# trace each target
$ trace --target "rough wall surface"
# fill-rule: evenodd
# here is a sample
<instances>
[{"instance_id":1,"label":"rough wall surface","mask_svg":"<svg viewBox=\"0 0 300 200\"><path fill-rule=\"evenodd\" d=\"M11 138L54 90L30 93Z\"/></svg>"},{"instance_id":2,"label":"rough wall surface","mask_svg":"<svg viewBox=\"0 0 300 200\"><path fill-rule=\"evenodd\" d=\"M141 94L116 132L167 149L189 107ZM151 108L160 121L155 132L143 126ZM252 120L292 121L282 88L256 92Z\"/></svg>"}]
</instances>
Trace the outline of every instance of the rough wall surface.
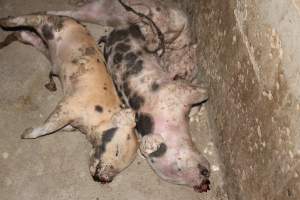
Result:
<instances>
[{"instance_id":1,"label":"rough wall surface","mask_svg":"<svg viewBox=\"0 0 300 200\"><path fill-rule=\"evenodd\" d=\"M300 193L300 72L300 0L231 0L227 1L215 0L187 0L183 1L174 1L186 10L190 17L193 30L193 36L198 44L199 65L201 73L200 78L207 81L210 95L208 110L211 123L215 125L215 140L225 166L225 184L229 199L243 199L247 200L262 199L300 199Z\"/></svg>"}]
</instances>

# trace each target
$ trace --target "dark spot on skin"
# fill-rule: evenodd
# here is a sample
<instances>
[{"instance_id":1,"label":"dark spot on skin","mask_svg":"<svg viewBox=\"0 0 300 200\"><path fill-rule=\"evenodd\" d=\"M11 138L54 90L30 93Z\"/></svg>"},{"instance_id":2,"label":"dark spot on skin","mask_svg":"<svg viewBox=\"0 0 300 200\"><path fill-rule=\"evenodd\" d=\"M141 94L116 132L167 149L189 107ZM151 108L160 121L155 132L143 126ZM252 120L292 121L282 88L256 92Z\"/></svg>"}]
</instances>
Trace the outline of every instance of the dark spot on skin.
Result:
<instances>
[{"instance_id":1,"label":"dark spot on skin","mask_svg":"<svg viewBox=\"0 0 300 200\"><path fill-rule=\"evenodd\" d=\"M97 59L97 62L100 63L100 61L101 60Z\"/></svg>"},{"instance_id":2,"label":"dark spot on skin","mask_svg":"<svg viewBox=\"0 0 300 200\"><path fill-rule=\"evenodd\" d=\"M46 40L50 40L54 39L53 28L51 27L47 24L45 24L44 26L43 24L42 30L43 36L44 36Z\"/></svg>"},{"instance_id":3,"label":"dark spot on skin","mask_svg":"<svg viewBox=\"0 0 300 200\"><path fill-rule=\"evenodd\" d=\"M137 115L137 119L136 128L140 135L144 136L151 133L153 130L154 124L152 116L148 114L144 113L141 113Z\"/></svg>"},{"instance_id":4,"label":"dark spot on skin","mask_svg":"<svg viewBox=\"0 0 300 200\"><path fill-rule=\"evenodd\" d=\"M151 163L155 163L155 162L152 158L150 159Z\"/></svg>"},{"instance_id":5,"label":"dark spot on skin","mask_svg":"<svg viewBox=\"0 0 300 200\"><path fill-rule=\"evenodd\" d=\"M116 53L113 58L113 60L114 64L118 64L122 61L123 55L119 53Z\"/></svg>"},{"instance_id":6,"label":"dark spot on skin","mask_svg":"<svg viewBox=\"0 0 300 200\"><path fill-rule=\"evenodd\" d=\"M117 148L115 156L118 157L119 153L119 148L117 144Z\"/></svg>"},{"instance_id":7,"label":"dark spot on skin","mask_svg":"<svg viewBox=\"0 0 300 200\"><path fill-rule=\"evenodd\" d=\"M78 60L76 58L71 61L73 64L78 64Z\"/></svg>"},{"instance_id":8,"label":"dark spot on skin","mask_svg":"<svg viewBox=\"0 0 300 200\"><path fill-rule=\"evenodd\" d=\"M107 87L103 87L104 90L107 90Z\"/></svg>"},{"instance_id":9,"label":"dark spot on skin","mask_svg":"<svg viewBox=\"0 0 300 200\"><path fill-rule=\"evenodd\" d=\"M126 54L124 58L127 62L127 67L130 68L133 66L137 58L137 55L135 53L131 52L130 52Z\"/></svg>"},{"instance_id":10,"label":"dark spot on skin","mask_svg":"<svg viewBox=\"0 0 300 200\"><path fill-rule=\"evenodd\" d=\"M127 82L124 82L123 87L124 94L127 96L129 96L131 92L131 88L130 90L129 86Z\"/></svg>"},{"instance_id":11,"label":"dark spot on skin","mask_svg":"<svg viewBox=\"0 0 300 200\"><path fill-rule=\"evenodd\" d=\"M157 91L159 89L160 85L158 83L154 82L153 84L152 82L151 89L153 91Z\"/></svg>"},{"instance_id":12,"label":"dark spot on skin","mask_svg":"<svg viewBox=\"0 0 300 200\"><path fill-rule=\"evenodd\" d=\"M161 10L161 8L160 7L156 7L156 9L159 13Z\"/></svg>"},{"instance_id":13,"label":"dark spot on skin","mask_svg":"<svg viewBox=\"0 0 300 200\"><path fill-rule=\"evenodd\" d=\"M128 141L129 139L130 141L131 137L128 133L127 138Z\"/></svg>"},{"instance_id":14,"label":"dark spot on skin","mask_svg":"<svg viewBox=\"0 0 300 200\"><path fill-rule=\"evenodd\" d=\"M113 30L109 36L107 42L107 46L111 46L117 42L120 41L125 40L128 36L129 34L127 30Z\"/></svg>"},{"instance_id":15,"label":"dark spot on skin","mask_svg":"<svg viewBox=\"0 0 300 200\"><path fill-rule=\"evenodd\" d=\"M100 105L96 105L95 108L96 111L100 113L104 112L103 111L103 109Z\"/></svg>"},{"instance_id":16,"label":"dark spot on skin","mask_svg":"<svg viewBox=\"0 0 300 200\"><path fill-rule=\"evenodd\" d=\"M144 102L144 98L135 93L131 98L130 96L129 103L129 104L133 110L139 110L142 105L143 107L145 100Z\"/></svg>"},{"instance_id":17,"label":"dark spot on skin","mask_svg":"<svg viewBox=\"0 0 300 200\"><path fill-rule=\"evenodd\" d=\"M159 157L163 156L166 152L167 151L167 147L165 143L161 143L159 147L156 151L149 154L150 157Z\"/></svg>"},{"instance_id":18,"label":"dark spot on skin","mask_svg":"<svg viewBox=\"0 0 300 200\"><path fill-rule=\"evenodd\" d=\"M131 66L127 66L128 68L126 72L124 73L122 79L123 77L123 81L126 81L127 80L129 76L134 75L136 75L140 73L143 69L143 62L142 60L138 60L134 65L130 67Z\"/></svg>"},{"instance_id":19,"label":"dark spot on skin","mask_svg":"<svg viewBox=\"0 0 300 200\"><path fill-rule=\"evenodd\" d=\"M145 40L145 39L141 31L140 32L140 28L136 25L133 25L129 27L129 31L132 37L136 39L140 39Z\"/></svg>"},{"instance_id":20,"label":"dark spot on skin","mask_svg":"<svg viewBox=\"0 0 300 200\"><path fill-rule=\"evenodd\" d=\"M85 50L85 55L90 56L96 54L96 51L94 47L87 47Z\"/></svg>"},{"instance_id":21,"label":"dark spot on skin","mask_svg":"<svg viewBox=\"0 0 300 200\"><path fill-rule=\"evenodd\" d=\"M116 45L115 50L115 51L123 53L127 52L130 48L131 47L127 44L124 43L120 43Z\"/></svg>"},{"instance_id":22,"label":"dark spot on skin","mask_svg":"<svg viewBox=\"0 0 300 200\"><path fill-rule=\"evenodd\" d=\"M131 71L129 71L131 75L133 75L137 74L142 71L143 67L143 62L144 61L140 60L136 62L134 66L129 70Z\"/></svg>"},{"instance_id":23,"label":"dark spot on skin","mask_svg":"<svg viewBox=\"0 0 300 200\"><path fill-rule=\"evenodd\" d=\"M103 153L105 153L106 149L106 145L111 141L115 134L118 128L119 127L113 127L115 128L111 128L107 130L103 131L103 134L101 140L101 145L96 150L95 156L96 158L100 158Z\"/></svg>"}]
</instances>

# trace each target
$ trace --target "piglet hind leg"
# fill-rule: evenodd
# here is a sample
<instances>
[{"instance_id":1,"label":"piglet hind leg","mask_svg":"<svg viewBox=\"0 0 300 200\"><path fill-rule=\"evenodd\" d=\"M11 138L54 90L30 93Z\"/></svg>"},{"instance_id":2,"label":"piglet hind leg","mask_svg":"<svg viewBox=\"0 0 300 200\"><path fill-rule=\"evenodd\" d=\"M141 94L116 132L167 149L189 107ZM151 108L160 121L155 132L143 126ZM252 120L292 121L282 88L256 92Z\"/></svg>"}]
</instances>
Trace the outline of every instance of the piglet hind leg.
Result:
<instances>
[{"instance_id":1,"label":"piglet hind leg","mask_svg":"<svg viewBox=\"0 0 300 200\"><path fill-rule=\"evenodd\" d=\"M64 128L64 127L68 126L71 121L71 119L69 115L69 113L61 104L56 107L56 108L50 115L43 125L41 125L33 128L33 127L28 128L22 133L21 138L24 139L34 139L38 137L50 134L55 132L59 130Z\"/></svg>"},{"instance_id":2,"label":"piglet hind leg","mask_svg":"<svg viewBox=\"0 0 300 200\"><path fill-rule=\"evenodd\" d=\"M10 34L1 42L0 43L0 49L1 49L7 46L16 41L18 41L24 44L33 46L35 48L41 52L49 61L51 60L50 57L48 49L45 45L41 38L35 33L31 31L27 31L23 30L21 31L17 31ZM53 77L57 75L51 72L49 74L49 81L46 85L45 83L46 90L47 89L52 92L56 91L57 89L55 82L53 78Z\"/></svg>"}]
</instances>

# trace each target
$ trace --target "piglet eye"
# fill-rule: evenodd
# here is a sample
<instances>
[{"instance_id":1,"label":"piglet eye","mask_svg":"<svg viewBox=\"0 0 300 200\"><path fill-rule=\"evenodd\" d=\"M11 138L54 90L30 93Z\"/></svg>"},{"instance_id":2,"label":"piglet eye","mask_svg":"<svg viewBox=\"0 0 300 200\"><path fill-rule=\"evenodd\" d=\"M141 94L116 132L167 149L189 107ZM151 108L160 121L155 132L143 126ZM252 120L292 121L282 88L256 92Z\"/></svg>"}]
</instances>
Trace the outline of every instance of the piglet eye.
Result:
<instances>
[{"instance_id":1,"label":"piglet eye","mask_svg":"<svg viewBox=\"0 0 300 200\"><path fill-rule=\"evenodd\" d=\"M206 177L210 176L209 175L209 171L207 169L203 169L202 171L201 169L201 174Z\"/></svg>"}]
</instances>

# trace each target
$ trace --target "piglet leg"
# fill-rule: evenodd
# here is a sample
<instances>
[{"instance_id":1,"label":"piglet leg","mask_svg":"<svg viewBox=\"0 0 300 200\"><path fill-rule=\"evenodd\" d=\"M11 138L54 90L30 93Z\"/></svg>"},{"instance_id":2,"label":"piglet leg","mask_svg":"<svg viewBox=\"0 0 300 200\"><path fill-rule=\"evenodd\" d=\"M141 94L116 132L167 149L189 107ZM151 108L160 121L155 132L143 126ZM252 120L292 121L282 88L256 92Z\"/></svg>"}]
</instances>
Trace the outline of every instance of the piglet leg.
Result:
<instances>
[{"instance_id":1,"label":"piglet leg","mask_svg":"<svg viewBox=\"0 0 300 200\"><path fill-rule=\"evenodd\" d=\"M56 109L55 109L53 113L51 113L49 117L43 125L33 128L28 128L22 133L21 138L24 139L34 139L38 137L53 133L61 129L66 126L71 122L71 117L70 119L69 113L62 105L58 105Z\"/></svg>"},{"instance_id":2,"label":"piglet leg","mask_svg":"<svg viewBox=\"0 0 300 200\"><path fill-rule=\"evenodd\" d=\"M18 31L10 34L1 42L0 43L0 49L1 49L9 45L13 42L18 41L27 45L30 45L34 47L38 50L50 61L51 61L48 49L45 45L42 40L38 35L33 32L29 31ZM56 85L53 78L55 75L54 73L50 72L49 75L49 83L45 84L45 87L50 91L56 91L57 89Z\"/></svg>"}]
</instances>

